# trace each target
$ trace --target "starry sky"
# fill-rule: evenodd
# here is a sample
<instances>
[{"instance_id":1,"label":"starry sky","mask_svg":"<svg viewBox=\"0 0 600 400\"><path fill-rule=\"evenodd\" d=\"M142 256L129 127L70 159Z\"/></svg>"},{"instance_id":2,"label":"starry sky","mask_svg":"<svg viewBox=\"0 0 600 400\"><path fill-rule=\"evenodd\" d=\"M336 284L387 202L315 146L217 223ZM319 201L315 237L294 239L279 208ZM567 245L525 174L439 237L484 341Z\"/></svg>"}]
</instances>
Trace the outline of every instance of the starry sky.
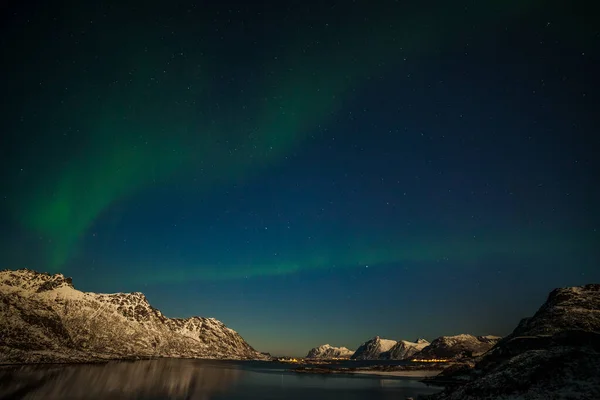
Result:
<instances>
[{"instance_id":1,"label":"starry sky","mask_svg":"<svg viewBox=\"0 0 600 400\"><path fill-rule=\"evenodd\" d=\"M279 355L301 355L324 342L353 348L376 335L396 340L464 333L505 335L524 317L534 312L552 288L600 281L599 103L600 26L584 1L501 0L412 2L408 1L151 1L72 1L4 2L0 7L1 89L3 94L0 118L0 268L26 268L72 276L76 287L90 292L141 291L169 317L214 316L236 330L257 349Z\"/></svg>"}]
</instances>

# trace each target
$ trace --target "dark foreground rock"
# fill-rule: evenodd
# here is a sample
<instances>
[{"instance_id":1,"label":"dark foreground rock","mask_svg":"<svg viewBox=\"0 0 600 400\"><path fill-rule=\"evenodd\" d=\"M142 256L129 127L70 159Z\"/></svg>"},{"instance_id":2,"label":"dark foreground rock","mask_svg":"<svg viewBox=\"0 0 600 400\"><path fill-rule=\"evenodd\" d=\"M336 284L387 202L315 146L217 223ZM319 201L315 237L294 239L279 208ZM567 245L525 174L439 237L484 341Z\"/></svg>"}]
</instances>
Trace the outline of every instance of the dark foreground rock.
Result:
<instances>
[{"instance_id":1,"label":"dark foreground rock","mask_svg":"<svg viewBox=\"0 0 600 400\"><path fill-rule=\"evenodd\" d=\"M514 399L576 399L585 400L600 399L600 285L593 284L579 287L557 289L551 292L547 300L533 317L523 320L511 334L502 340L472 366L466 365L447 370L429 381L448 385L444 392L428 397L435 400Z\"/></svg>"}]
</instances>

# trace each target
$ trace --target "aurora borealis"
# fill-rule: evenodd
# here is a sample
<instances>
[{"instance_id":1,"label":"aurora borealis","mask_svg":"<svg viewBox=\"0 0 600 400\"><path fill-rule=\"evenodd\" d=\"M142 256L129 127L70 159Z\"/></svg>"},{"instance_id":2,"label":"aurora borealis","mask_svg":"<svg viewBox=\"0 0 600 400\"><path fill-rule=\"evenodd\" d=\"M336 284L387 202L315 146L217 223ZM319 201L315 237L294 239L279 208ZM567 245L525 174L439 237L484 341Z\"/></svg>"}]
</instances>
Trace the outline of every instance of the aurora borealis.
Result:
<instances>
[{"instance_id":1,"label":"aurora borealis","mask_svg":"<svg viewBox=\"0 0 600 400\"><path fill-rule=\"evenodd\" d=\"M600 35L584 2L568 3L535 1L433 2L427 6L399 1L356 1L208 2L41 2L35 5L10 2L2 8L3 94L0 149L3 183L0 198L0 268L29 268L72 276L78 289L100 291L141 291L169 316L208 315L224 320L261 351L299 354L323 342L353 347L374 334L399 338L457 333L502 334L537 304L549 288L599 280L600 194L595 173L598 169L598 52ZM494 319L489 316L502 305L510 310Z\"/></svg>"}]
</instances>

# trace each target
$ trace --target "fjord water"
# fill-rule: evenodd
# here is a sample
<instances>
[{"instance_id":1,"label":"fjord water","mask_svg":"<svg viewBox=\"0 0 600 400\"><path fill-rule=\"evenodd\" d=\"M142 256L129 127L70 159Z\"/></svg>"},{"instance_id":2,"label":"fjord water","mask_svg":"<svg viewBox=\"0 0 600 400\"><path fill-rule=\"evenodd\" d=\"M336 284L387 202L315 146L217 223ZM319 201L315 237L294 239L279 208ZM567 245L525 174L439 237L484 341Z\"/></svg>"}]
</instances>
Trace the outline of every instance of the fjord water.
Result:
<instances>
[{"instance_id":1,"label":"fjord water","mask_svg":"<svg viewBox=\"0 0 600 400\"><path fill-rule=\"evenodd\" d=\"M289 366L264 362L242 362L166 359L125 362L113 362L102 364L16 366L0 368L0 398L39 399L137 399L151 400L172 399L210 399L221 400L244 399L308 399L312 400L331 399L402 399L435 392L440 389L428 387L415 379L366 376L333 375L305 375L292 372Z\"/></svg>"}]
</instances>

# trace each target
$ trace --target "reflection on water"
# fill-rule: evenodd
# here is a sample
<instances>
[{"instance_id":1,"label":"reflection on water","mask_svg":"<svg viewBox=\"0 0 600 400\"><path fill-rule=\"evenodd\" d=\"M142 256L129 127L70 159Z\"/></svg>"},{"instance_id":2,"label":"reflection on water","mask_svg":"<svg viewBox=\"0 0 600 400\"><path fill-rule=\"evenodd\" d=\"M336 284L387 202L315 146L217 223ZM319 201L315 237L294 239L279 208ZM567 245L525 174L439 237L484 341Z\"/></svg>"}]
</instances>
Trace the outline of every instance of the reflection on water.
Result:
<instances>
[{"instance_id":1,"label":"reflection on water","mask_svg":"<svg viewBox=\"0 0 600 400\"><path fill-rule=\"evenodd\" d=\"M431 393L438 389L428 388L414 379L384 379L373 377L332 376L314 375L298 375L285 370L274 370L270 363L249 363L213 362L193 360L162 359L131 362L118 362L94 365L65 365L8 367L0 368L0 399L139 399L150 400L169 399L222 400L245 399L309 399L313 400L328 399L400 399Z\"/></svg>"},{"instance_id":2,"label":"reflection on water","mask_svg":"<svg viewBox=\"0 0 600 400\"><path fill-rule=\"evenodd\" d=\"M119 362L95 365L60 365L39 367L29 366L3 370L0 374L0 398L17 395L25 399L70 399L139 398L178 398L211 399L212 395L225 390L236 383L240 375L240 369L220 368L214 365L198 363L190 360L163 359L133 362Z\"/></svg>"}]
</instances>

